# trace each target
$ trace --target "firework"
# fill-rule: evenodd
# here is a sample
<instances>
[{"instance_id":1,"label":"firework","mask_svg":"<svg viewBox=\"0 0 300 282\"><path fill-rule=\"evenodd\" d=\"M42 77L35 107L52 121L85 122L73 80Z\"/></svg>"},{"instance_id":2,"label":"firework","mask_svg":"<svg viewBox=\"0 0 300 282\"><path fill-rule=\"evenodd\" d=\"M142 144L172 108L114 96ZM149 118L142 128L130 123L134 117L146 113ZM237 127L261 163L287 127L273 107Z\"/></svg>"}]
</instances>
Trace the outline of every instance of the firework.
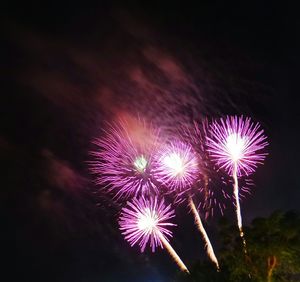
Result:
<instances>
[{"instance_id":1,"label":"firework","mask_svg":"<svg viewBox=\"0 0 300 282\"><path fill-rule=\"evenodd\" d=\"M164 184L172 193L174 192L180 200L185 197L189 197L189 204L195 219L196 224L205 242L206 250L209 257L216 265L219 270L219 265L208 236L201 221L200 216L194 204L191 194L192 187L199 177L199 161L191 146L185 143L179 142L173 142L160 153L158 158L156 175L160 182Z\"/></svg>"},{"instance_id":2,"label":"firework","mask_svg":"<svg viewBox=\"0 0 300 282\"><path fill-rule=\"evenodd\" d=\"M106 188L110 192L114 194L116 199L123 198L157 192L157 188L151 180L152 155L156 148L158 139L158 131L149 126L144 123L134 120L130 122L126 121L120 121L110 125L101 138L95 139L93 143L96 145L96 150L90 153L95 159L89 163L92 173L96 174L96 183Z\"/></svg>"},{"instance_id":3,"label":"firework","mask_svg":"<svg viewBox=\"0 0 300 282\"><path fill-rule=\"evenodd\" d=\"M237 176L248 175L254 172L258 164L262 164L267 154L261 151L268 145L264 132L260 127L260 123L253 123L250 118L233 116L225 118L227 120L221 119L212 123L210 128L211 130L211 135L207 137L207 143L211 157L215 161L219 167L225 169L231 176L236 168Z\"/></svg>"},{"instance_id":4,"label":"firework","mask_svg":"<svg viewBox=\"0 0 300 282\"><path fill-rule=\"evenodd\" d=\"M242 224L242 220L239 196L238 177L244 175L248 175L254 172L258 164L262 164L267 154L262 151L268 144L264 132L260 127L260 123L253 123L250 118L232 116L225 119L227 120L221 119L213 122L210 127L210 135L207 136L207 145L211 157L220 168L225 170L230 175L232 175L234 182L234 195L238 227L240 231L240 237L242 238L245 252L246 252L246 242L244 238L244 234Z\"/></svg>"},{"instance_id":5,"label":"firework","mask_svg":"<svg viewBox=\"0 0 300 282\"><path fill-rule=\"evenodd\" d=\"M133 246L138 243L143 253L149 241L153 253L158 246L162 248L165 247L182 271L188 272L187 268L169 243L168 241L168 237L172 237L172 234L168 227L176 225L167 221L174 217L174 211L170 205L166 206L163 200L160 201L155 197L148 200L144 197L132 199L132 202L127 202L128 206L122 209L119 221L120 229L128 242Z\"/></svg>"},{"instance_id":6,"label":"firework","mask_svg":"<svg viewBox=\"0 0 300 282\"><path fill-rule=\"evenodd\" d=\"M195 155L191 146L179 141L177 142L173 142L169 144L162 147L155 156L154 175L158 182L167 187L169 191L178 193L192 187L198 177L199 171L198 161L196 155Z\"/></svg>"}]
</instances>

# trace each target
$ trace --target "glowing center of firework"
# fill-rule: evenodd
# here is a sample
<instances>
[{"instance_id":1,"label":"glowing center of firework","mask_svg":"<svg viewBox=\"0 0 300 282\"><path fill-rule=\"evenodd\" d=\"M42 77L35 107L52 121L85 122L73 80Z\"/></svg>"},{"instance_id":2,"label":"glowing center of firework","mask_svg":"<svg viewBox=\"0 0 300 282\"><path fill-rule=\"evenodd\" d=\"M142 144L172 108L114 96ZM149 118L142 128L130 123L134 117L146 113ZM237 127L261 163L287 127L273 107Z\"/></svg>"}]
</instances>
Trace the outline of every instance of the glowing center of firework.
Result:
<instances>
[{"instance_id":1,"label":"glowing center of firework","mask_svg":"<svg viewBox=\"0 0 300 282\"><path fill-rule=\"evenodd\" d=\"M149 234L153 232L157 225L157 220L156 216L152 211L152 214L149 208L148 208L146 209L145 209L144 213L139 216L138 223L138 227L139 229L144 231Z\"/></svg>"},{"instance_id":2,"label":"glowing center of firework","mask_svg":"<svg viewBox=\"0 0 300 282\"><path fill-rule=\"evenodd\" d=\"M236 133L232 133L234 134L229 135L226 140L226 146L231 158L234 162L236 162L242 158L243 158L243 151L245 147L245 139L240 136L240 135Z\"/></svg>"},{"instance_id":3,"label":"glowing center of firework","mask_svg":"<svg viewBox=\"0 0 300 282\"><path fill-rule=\"evenodd\" d=\"M183 174L185 167L182 159L179 155L175 153L172 153L164 157L163 162L165 166L169 169L171 173L174 177Z\"/></svg>"},{"instance_id":4,"label":"glowing center of firework","mask_svg":"<svg viewBox=\"0 0 300 282\"><path fill-rule=\"evenodd\" d=\"M136 169L140 172L144 172L146 168L147 164L147 161L144 156L141 156L135 159L137 160L134 161L134 165Z\"/></svg>"}]
</instances>

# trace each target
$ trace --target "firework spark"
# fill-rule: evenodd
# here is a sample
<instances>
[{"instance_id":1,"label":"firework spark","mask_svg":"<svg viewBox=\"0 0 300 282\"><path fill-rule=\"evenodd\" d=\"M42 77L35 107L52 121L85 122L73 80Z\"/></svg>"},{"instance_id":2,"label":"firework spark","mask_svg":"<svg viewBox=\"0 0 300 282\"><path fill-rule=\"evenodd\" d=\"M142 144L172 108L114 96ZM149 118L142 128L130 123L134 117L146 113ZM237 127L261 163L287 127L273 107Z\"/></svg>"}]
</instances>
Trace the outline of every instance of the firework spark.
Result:
<instances>
[{"instance_id":1,"label":"firework spark","mask_svg":"<svg viewBox=\"0 0 300 282\"><path fill-rule=\"evenodd\" d=\"M158 246L162 248L165 247L182 271L188 272L187 268L169 243L168 241L168 237L172 237L172 234L168 227L176 225L167 221L174 217L174 211L170 205L166 206L163 200L159 201L156 197L148 200L144 197L132 199L132 202L128 202L128 206L122 209L119 221L120 229L128 242L133 246L138 243L142 252L144 251L148 242L149 242L153 253Z\"/></svg>"},{"instance_id":2,"label":"firework spark","mask_svg":"<svg viewBox=\"0 0 300 282\"><path fill-rule=\"evenodd\" d=\"M244 236L241 211L239 197L238 177L244 175L248 175L254 172L258 164L262 164L267 154L261 151L268 145L264 131L260 127L260 123L253 123L250 118L239 117L235 116L228 116L225 121L222 117L219 121L214 121L211 125L211 134L207 138L207 144L211 157L220 168L224 169L227 173L233 177L234 181L234 194L237 220L241 238L242 238L244 246L244 250L246 253L246 242Z\"/></svg>"},{"instance_id":3,"label":"firework spark","mask_svg":"<svg viewBox=\"0 0 300 282\"><path fill-rule=\"evenodd\" d=\"M104 133L102 138L95 139L94 142L98 149L90 153L95 158L90 164L91 172L97 175L96 183L107 188L108 192L112 192L116 199L132 196L142 195L146 193L157 192L157 188L151 180L152 156L156 148L158 141L158 131L148 126L144 123L133 120L133 122L120 121L110 126Z\"/></svg>"},{"instance_id":4,"label":"firework spark","mask_svg":"<svg viewBox=\"0 0 300 282\"><path fill-rule=\"evenodd\" d=\"M207 137L207 143L211 157L216 162L219 167L224 169L231 175L233 174L235 164L237 171L237 176L248 175L254 172L258 164L262 164L267 153L261 152L268 144L264 132L260 127L260 123L253 123L250 118L232 116L225 119L227 120L221 119L212 123L210 128L211 130L211 135Z\"/></svg>"},{"instance_id":5,"label":"firework spark","mask_svg":"<svg viewBox=\"0 0 300 282\"><path fill-rule=\"evenodd\" d=\"M154 174L157 180L162 184L167 187L169 191L177 192L186 191L186 189L192 187L198 177L199 172L198 161L196 156L193 151L192 147L184 143L180 142L172 142L172 143L162 147L155 157L155 165Z\"/></svg>"},{"instance_id":6,"label":"firework spark","mask_svg":"<svg viewBox=\"0 0 300 282\"><path fill-rule=\"evenodd\" d=\"M211 243L202 223L200 216L194 204L191 194L192 187L199 178L199 164L198 159L191 146L181 142L173 143L166 148L165 147L163 152L159 154L158 165L158 179L167 186L170 191L175 193L180 199L187 197L189 198L189 204L191 207L195 220L197 226L205 242L207 253L209 257L216 265L218 270L219 268L218 262L213 250Z\"/></svg>"}]
</instances>

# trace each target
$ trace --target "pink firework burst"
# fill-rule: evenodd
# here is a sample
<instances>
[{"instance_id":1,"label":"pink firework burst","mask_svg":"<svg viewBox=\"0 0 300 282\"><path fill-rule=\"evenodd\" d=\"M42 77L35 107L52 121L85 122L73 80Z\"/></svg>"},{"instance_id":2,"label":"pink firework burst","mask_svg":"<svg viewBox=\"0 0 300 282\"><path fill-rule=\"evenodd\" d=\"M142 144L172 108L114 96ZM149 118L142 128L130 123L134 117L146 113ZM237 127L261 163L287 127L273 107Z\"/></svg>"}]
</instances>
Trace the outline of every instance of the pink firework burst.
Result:
<instances>
[{"instance_id":1,"label":"pink firework burst","mask_svg":"<svg viewBox=\"0 0 300 282\"><path fill-rule=\"evenodd\" d=\"M240 236L243 242L245 255L247 253L246 242L243 231L242 216L240 204L240 191L238 177L244 175L248 175L254 172L258 164L261 164L267 154L261 151L268 145L264 131L260 127L259 123L253 123L250 118L232 116L225 119L227 120L214 121L211 125L210 130L211 135L207 135L207 145L209 148L209 152L212 158L220 168L224 168L227 173L233 177L233 193L235 201L235 207L238 227L240 232Z\"/></svg>"},{"instance_id":2,"label":"pink firework burst","mask_svg":"<svg viewBox=\"0 0 300 282\"><path fill-rule=\"evenodd\" d=\"M128 206L122 209L119 221L120 229L128 242L133 246L138 243L143 253L148 242L149 242L153 253L158 246L163 247L161 236L165 238L172 237L172 233L167 227L177 225L167 221L174 217L174 210L172 210L171 205L165 205L163 200L159 201L156 197L148 199L142 197L133 199L132 202L127 202Z\"/></svg>"},{"instance_id":3,"label":"pink firework burst","mask_svg":"<svg viewBox=\"0 0 300 282\"><path fill-rule=\"evenodd\" d=\"M258 164L262 164L267 154L261 151L268 145L264 132L260 127L260 123L253 123L250 118L241 116L240 117L234 116L227 116L225 120L221 118L219 121L214 121L210 127L210 133L207 137L207 142L208 150L212 159L216 162L219 167L226 170L230 176L233 172L235 164L236 166L238 176L244 175L248 175L254 172Z\"/></svg>"},{"instance_id":4,"label":"pink firework burst","mask_svg":"<svg viewBox=\"0 0 300 282\"><path fill-rule=\"evenodd\" d=\"M169 191L181 192L191 188L199 176L199 166L197 157L194 152L192 147L189 144L178 141L176 141L162 147L155 156L154 168L154 175L158 182L166 186Z\"/></svg>"},{"instance_id":5,"label":"pink firework burst","mask_svg":"<svg viewBox=\"0 0 300 282\"><path fill-rule=\"evenodd\" d=\"M210 216L214 216L218 210L223 216L223 213L228 204L232 202L232 197L230 188L232 184L231 177L225 172L221 172L212 160L209 154L206 140L211 133L209 129L209 124L206 119L200 122L196 122L192 125L183 126L180 131L180 134L183 140L191 145L196 153L199 160L199 164L201 175L194 188L190 192L194 198L199 200L198 210L199 208L205 216L206 220ZM246 194L250 194L250 188L253 184L250 178L242 178L240 192L240 198L245 198Z\"/></svg>"},{"instance_id":6,"label":"pink firework burst","mask_svg":"<svg viewBox=\"0 0 300 282\"><path fill-rule=\"evenodd\" d=\"M157 188L151 180L152 158L154 152L157 146L158 136L158 131L144 123L134 120L124 122L120 121L110 126L104 133L103 137L95 139L93 143L95 144L97 149L90 153L95 158L90 163L90 171L96 175L96 183L106 188L108 192L112 192L116 198L141 195L152 192L157 192Z\"/></svg>"}]
</instances>

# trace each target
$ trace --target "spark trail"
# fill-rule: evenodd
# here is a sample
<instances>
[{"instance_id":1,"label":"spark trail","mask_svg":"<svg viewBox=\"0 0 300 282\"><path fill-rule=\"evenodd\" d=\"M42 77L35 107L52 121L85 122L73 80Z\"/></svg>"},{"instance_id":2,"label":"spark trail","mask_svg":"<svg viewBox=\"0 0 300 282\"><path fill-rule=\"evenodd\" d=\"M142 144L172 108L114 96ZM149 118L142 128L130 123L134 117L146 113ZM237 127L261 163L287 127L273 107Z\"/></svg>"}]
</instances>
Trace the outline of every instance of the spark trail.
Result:
<instances>
[{"instance_id":1,"label":"spark trail","mask_svg":"<svg viewBox=\"0 0 300 282\"><path fill-rule=\"evenodd\" d=\"M199 231L202 235L204 242L205 240L205 245L206 251L208 256L211 260L216 266L218 271L220 271L219 264L215 254L213 248L206 231L202 223L201 218L199 214L191 196L189 198L189 204L191 208L191 210L194 216L196 225Z\"/></svg>"},{"instance_id":2,"label":"spark trail","mask_svg":"<svg viewBox=\"0 0 300 282\"><path fill-rule=\"evenodd\" d=\"M237 222L239 230L239 233L243 243L243 246L245 254L247 254L246 241L244 235L243 228L241 211L239 197L239 190L237 172L237 165L235 162L233 171L234 187L234 196L236 208L236 212Z\"/></svg>"},{"instance_id":3,"label":"spark trail","mask_svg":"<svg viewBox=\"0 0 300 282\"><path fill-rule=\"evenodd\" d=\"M157 165L157 176L161 183L165 184L169 190L180 198L187 198L192 210L195 221L205 243L207 255L216 266L219 271L219 265L211 243L203 225L199 214L195 206L190 193L191 188L197 180L199 173L199 164L196 156L191 146L181 142L174 142L157 155L159 155Z\"/></svg>"},{"instance_id":4,"label":"spark trail","mask_svg":"<svg viewBox=\"0 0 300 282\"><path fill-rule=\"evenodd\" d=\"M238 178L244 175L248 175L254 172L258 164L262 164L267 154L261 151L268 145L264 132L260 127L259 123L253 123L250 118L239 117L235 116L228 116L225 121L222 117L219 121L214 121L210 126L210 134L207 138L207 145L211 157L220 168L225 170L230 175L232 175L234 181L233 190L237 220L240 236L243 242L243 246L245 254L247 253L246 246L246 241L244 235L242 221L242 217L239 196L239 189Z\"/></svg>"},{"instance_id":5,"label":"spark trail","mask_svg":"<svg viewBox=\"0 0 300 282\"><path fill-rule=\"evenodd\" d=\"M120 229L128 242L133 246L138 243L143 253L147 244L150 240L150 246L153 252L155 252L156 247L166 248L166 249L182 271L189 273L188 269L168 241L167 236L172 237L172 233L167 227L176 225L167 221L174 216L174 211L170 205L166 206L163 200L159 201L157 197L147 199L144 197L138 198L140 199L135 198L131 202L127 202L128 206L122 209L119 221Z\"/></svg>"},{"instance_id":6,"label":"spark trail","mask_svg":"<svg viewBox=\"0 0 300 282\"><path fill-rule=\"evenodd\" d=\"M169 253L173 259L177 264L179 267L181 271L186 272L189 274L190 273L189 271L181 259L170 244L163 234L159 231L157 231L157 234L161 241L161 242L166 249Z\"/></svg>"}]
</instances>

